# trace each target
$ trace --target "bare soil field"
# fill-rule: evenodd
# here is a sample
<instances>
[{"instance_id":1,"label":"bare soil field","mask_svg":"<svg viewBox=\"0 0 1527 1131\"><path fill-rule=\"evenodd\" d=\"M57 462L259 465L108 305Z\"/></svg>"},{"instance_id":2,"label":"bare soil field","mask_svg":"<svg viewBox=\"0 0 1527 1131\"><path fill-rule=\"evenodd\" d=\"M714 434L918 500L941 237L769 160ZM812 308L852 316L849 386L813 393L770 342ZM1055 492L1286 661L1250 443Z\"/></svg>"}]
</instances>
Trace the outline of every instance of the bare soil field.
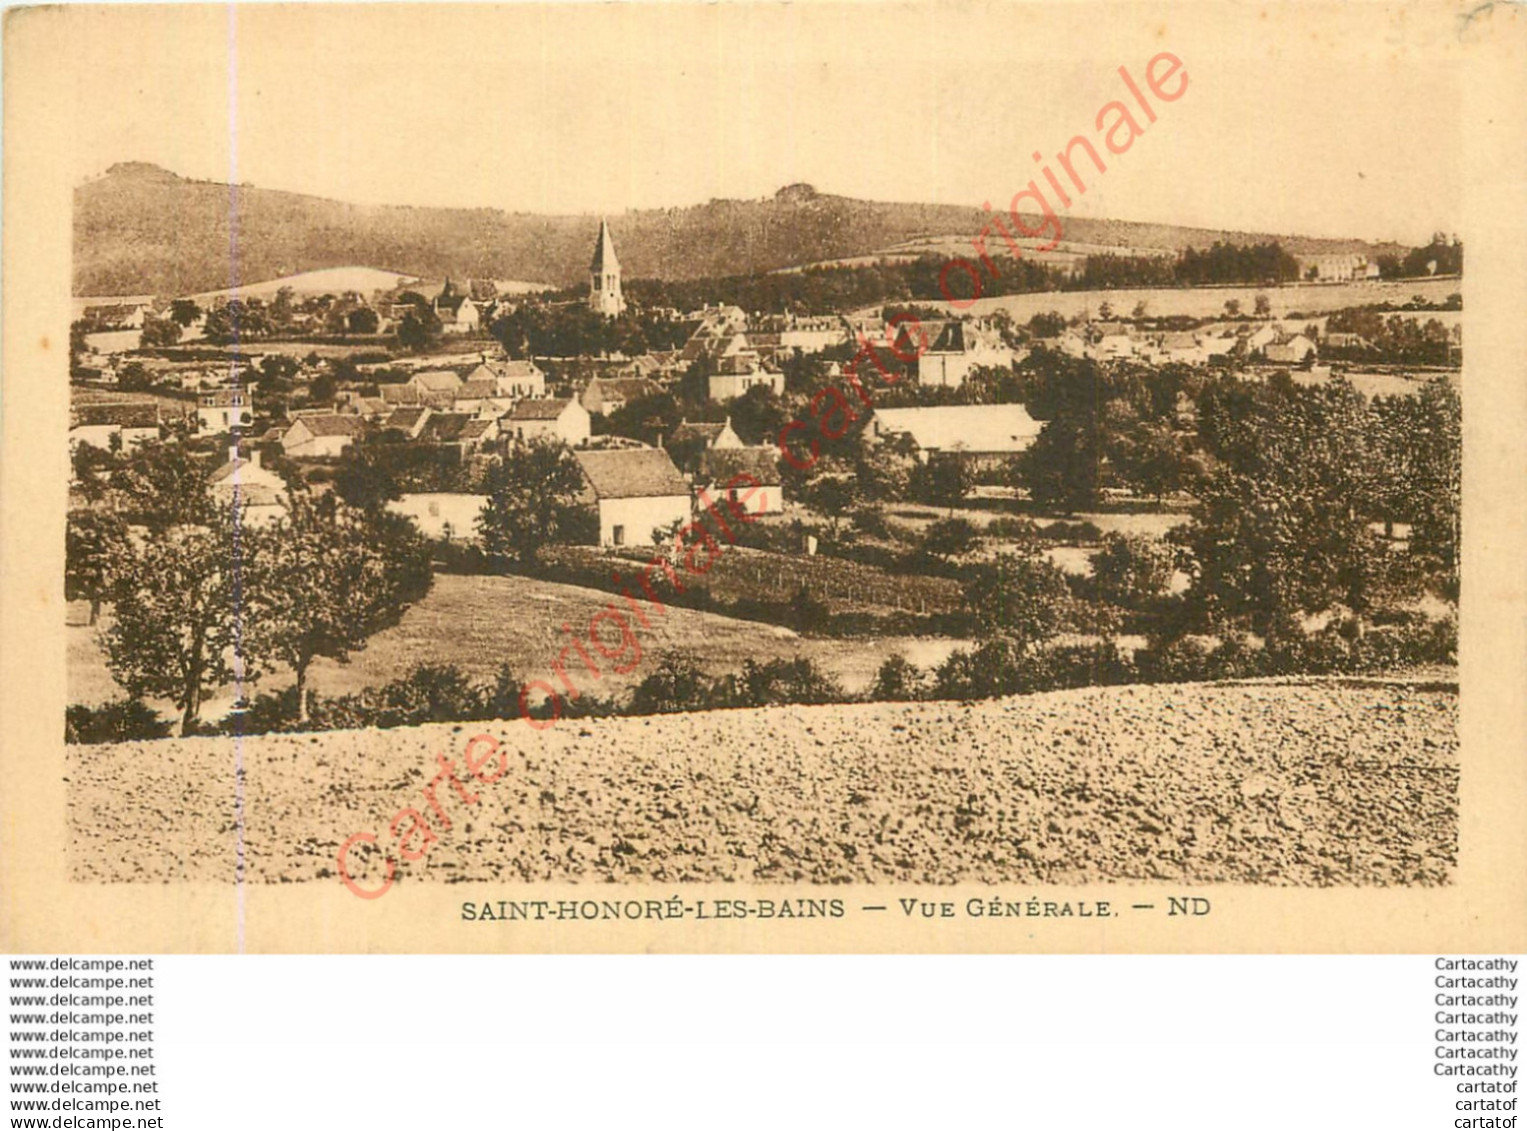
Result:
<instances>
[{"instance_id":1,"label":"bare soil field","mask_svg":"<svg viewBox=\"0 0 1527 1131\"><path fill-rule=\"evenodd\" d=\"M244 844L249 882L336 881L336 850L354 832L386 833L393 813L418 804L440 751L457 756L479 730L501 740L509 769L490 785L469 780L481 800L466 806L443 785L439 793L452 823L422 862L399 866L400 881L1071 883L1150 880L1288 885L1434 885L1449 882L1457 859L1457 685L1348 680L1088 689L968 704L946 702L779 708L562 723L544 732L504 723L244 738ZM79 882L230 881L237 846L232 738L67 748L69 864Z\"/></svg>"}]
</instances>

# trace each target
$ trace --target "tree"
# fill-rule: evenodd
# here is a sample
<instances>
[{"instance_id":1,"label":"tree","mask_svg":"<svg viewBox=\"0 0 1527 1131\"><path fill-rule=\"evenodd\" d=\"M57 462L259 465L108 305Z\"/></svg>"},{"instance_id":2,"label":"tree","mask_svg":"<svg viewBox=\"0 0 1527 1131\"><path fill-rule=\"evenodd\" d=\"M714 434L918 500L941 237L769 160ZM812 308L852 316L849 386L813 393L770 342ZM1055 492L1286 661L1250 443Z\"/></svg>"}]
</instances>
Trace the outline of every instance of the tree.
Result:
<instances>
[{"instance_id":1,"label":"tree","mask_svg":"<svg viewBox=\"0 0 1527 1131\"><path fill-rule=\"evenodd\" d=\"M178 343L182 335L182 327L176 322L170 319L160 319L149 316L145 317L140 341L143 348L160 348L172 346Z\"/></svg>"},{"instance_id":2,"label":"tree","mask_svg":"<svg viewBox=\"0 0 1527 1131\"><path fill-rule=\"evenodd\" d=\"M118 388L126 392L145 392L152 388L152 376L142 362L134 360L125 363L118 371Z\"/></svg>"},{"instance_id":3,"label":"tree","mask_svg":"<svg viewBox=\"0 0 1527 1131\"><path fill-rule=\"evenodd\" d=\"M248 560L240 585L246 599L240 646L254 669L284 662L294 673L299 724L308 722L306 683L311 662L321 656L344 662L381 626L400 615L409 602L427 593L431 577L427 548L417 534L398 535L388 529L387 516L374 515L293 493L284 519L276 524L251 530L246 537Z\"/></svg>"},{"instance_id":4,"label":"tree","mask_svg":"<svg viewBox=\"0 0 1527 1131\"><path fill-rule=\"evenodd\" d=\"M1015 553L1001 553L989 565L979 568L964 590L965 603L976 619L983 635L1002 637L1012 642L1020 650L1030 650L1056 635L1070 611L1070 591L1060 569L1036 550L1030 549Z\"/></svg>"},{"instance_id":5,"label":"tree","mask_svg":"<svg viewBox=\"0 0 1527 1131\"><path fill-rule=\"evenodd\" d=\"M485 478L488 498L476 524L484 551L496 558L514 557L523 565L533 565L543 545L562 540L570 540L586 530L585 508L578 501L584 489L584 479L576 457L564 442L540 438L529 443L512 445L505 456L491 465Z\"/></svg>"},{"instance_id":6,"label":"tree","mask_svg":"<svg viewBox=\"0 0 1527 1131\"><path fill-rule=\"evenodd\" d=\"M1260 319L1271 318L1271 304L1269 296L1264 293L1258 293L1254 299L1254 316Z\"/></svg>"},{"instance_id":7,"label":"tree","mask_svg":"<svg viewBox=\"0 0 1527 1131\"><path fill-rule=\"evenodd\" d=\"M1100 320L1105 321L1111 320L1114 312L1111 303L1105 300L1098 306L1098 316Z\"/></svg>"},{"instance_id":8,"label":"tree","mask_svg":"<svg viewBox=\"0 0 1527 1131\"><path fill-rule=\"evenodd\" d=\"M428 305L419 305L407 313L398 325L397 334L399 344L413 352L424 352L438 343L442 333L442 328L439 318Z\"/></svg>"},{"instance_id":9,"label":"tree","mask_svg":"<svg viewBox=\"0 0 1527 1131\"><path fill-rule=\"evenodd\" d=\"M1127 608L1139 607L1165 592L1173 574L1174 556L1172 548L1156 539L1141 535L1110 533L1104 537L1101 547L1091 557L1098 594L1103 600Z\"/></svg>"},{"instance_id":10,"label":"tree","mask_svg":"<svg viewBox=\"0 0 1527 1131\"><path fill-rule=\"evenodd\" d=\"M139 446L123 465L112 473L111 486L122 492L124 499L124 518L146 526L155 534L176 526L207 524L215 511L207 490L205 469L186 449L184 444L149 442Z\"/></svg>"},{"instance_id":11,"label":"tree","mask_svg":"<svg viewBox=\"0 0 1527 1131\"><path fill-rule=\"evenodd\" d=\"M149 695L169 697L182 712L181 733L194 733L204 695L226 683L234 674L229 662L239 611L235 603L234 577L241 567L243 552L234 539L232 522L218 521L209 527L179 526L152 537L126 543L115 570L115 622L104 638L107 662L117 680L134 699Z\"/></svg>"},{"instance_id":12,"label":"tree","mask_svg":"<svg viewBox=\"0 0 1527 1131\"><path fill-rule=\"evenodd\" d=\"M380 325L380 318L376 311L368 306L361 306L349 312L346 318L346 323L348 331L353 334L373 335L377 333Z\"/></svg>"},{"instance_id":13,"label":"tree","mask_svg":"<svg viewBox=\"0 0 1527 1131\"><path fill-rule=\"evenodd\" d=\"M118 567L127 551L127 528L120 518L111 513L97 510L76 510L68 514L66 530L66 548L65 595L67 600L88 600L90 604L90 625L96 625L102 603L109 597Z\"/></svg>"},{"instance_id":14,"label":"tree","mask_svg":"<svg viewBox=\"0 0 1527 1131\"><path fill-rule=\"evenodd\" d=\"M1132 311L1131 317L1135 320L1142 320L1147 316L1148 308L1148 301L1143 299L1136 303Z\"/></svg>"},{"instance_id":15,"label":"tree","mask_svg":"<svg viewBox=\"0 0 1527 1131\"><path fill-rule=\"evenodd\" d=\"M186 298L172 300L170 305L169 318L182 327L187 328L203 316L203 310L194 300Z\"/></svg>"},{"instance_id":16,"label":"tree","mask_svg":"<svg viewBox=\"0 0 1527 1131\"><path fill-rule=\"evenodd\" d=\"M1117 443L1119 468L1123 476L1136 492L1153 497L1159 504L1166 495L1180 490L1185 486L1190 464L1182 443L1170 426L1152 421L1141 421L1124 433Z\"/></svg>"},{"instance_id":17,"label":"tree","mask_svg":"<svg viewBox=\"0 0 1527 1131\"><path fill-rule=\"evenodd\" d=\"M922 548L930 556L947 561L967 554L979 545L981 538L980 532L970 521L962 517L948 517L932 523L924 534Z\"/></svg>"},{"instance_id":18,"label":"tree","mask_svg":"<svg viewBox=\"0 0 1527 1131\"><path fill-rule=\"evenodd\" d=\"M852 468L835 459L823 459L818 462L798 490L799 501L811 510L829 520L831 536L837 538L841 521L854 507L860 499L859 482Z\"/></svg>"},{"instance_id":19,"label":"tree","mask_svg":"<svg viewBox=\"0 0 1527 1131\"><path fill-rule=\"evenodd\" d=\"M1232 319L1239 318L1241 310L1241 305L1238 299L1229 299L1224 304L1224 309L1227 317Z\"/></svg>"}]
</instances>

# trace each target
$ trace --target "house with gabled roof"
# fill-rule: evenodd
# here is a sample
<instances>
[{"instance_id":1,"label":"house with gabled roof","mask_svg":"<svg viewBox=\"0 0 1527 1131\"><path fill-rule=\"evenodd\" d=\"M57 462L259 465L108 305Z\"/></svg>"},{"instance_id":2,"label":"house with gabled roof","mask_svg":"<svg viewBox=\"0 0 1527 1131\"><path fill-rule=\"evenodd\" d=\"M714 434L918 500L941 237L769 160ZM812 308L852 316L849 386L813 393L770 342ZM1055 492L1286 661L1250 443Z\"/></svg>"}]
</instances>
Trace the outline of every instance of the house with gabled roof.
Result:
<instances>
[{"instance_id":1,"label":"house with gabled roof","mask_svg":"<svg viewBox=\"0 0 1527 1131\"><path fill-rule=\"evenodd\" d=\"M418 438L421 443L453 448L462 456L478 451L499 436L499 426L496 420L485 420L468 413L431 413Z\"/></svg>"},{"instance_id":2,"label":"house with gabled roof","mask_svg":"<svg viewBox=\"0 0 1527 1131\"><path fill-rule=\"evenodd\" d=\"M917 356L917 380L920 385L957 388L963 385L976 366L1008 367L1012 362L1012 352L996 338L970 322L955 320L944 323L926 348ZM904 356L912 356L913 351L903 348Z\"/></svg>"},{"instance_id":3,"label":"house with gabled roof","mask_svg":"<svg viewBox=\"0 0 1527 1131\"><path fill-rule=\"evenodd\" d=\"M984 462L998 462L1023 453L1035 442L1044 424L1032 418L1023 406L1014 404L988 405L957 405L875 409L866 430L866 438L872 442L903 436L911 438L921 462L928 462L935 457L959 454Z\"/></svg>"},{"instance_id":4,"label":"house with gabled roof","mask_svg":"<svg viewBox=\"0 0 1527 1131\"><path fill-rule=\"evenodd\" d=\"M654 532L678 523L688 523L693 515L689 486L664 450L643 447L596 450L581 449L574 451L587 486L586 498L598 512L599 544L607 546L652 545Z\"/></svg>"},{"instance_id":5,"label":"house with gabled roof","mask_svg":"<svg viewBox=\"0 0 1527 1131\"><path fill-rule=\"evenodd\" d=\"M406 384L415 390L419 398L419 403L427 404L437 408L448 409L463 382L459 374L452 370L438 369L416 372Z\"/></svg>"},{"instance_id":6,"label":"house with gabled roof","mask_svg":"<svg viewBox=\"0 0 1527 1131\"><path fill-rule=\"evenodd\" d=\"M399 406L381 421L381 428L385 431L401 433L407 440L415 440L419 438L433 410L423 405Z\"/></svg>"},{"instance_id":7,"label":"house with gabled roof","mask_svg":"<svg viewBox=\"0 0 1527 1131\"><path fill-rule=\"evenodd\" d=\"M481 313L476 303L466 294L458 292L448 278L439 295L433 300L432 307L444 334L461 334L475 332L480 326Z\"/></svg>"},{"instance_id":8,"label":"house with gabled roof","mask_svg":"<svg viewBox=\"0 0 1527 1131\"><path fill-rule=\"evenodd\" d=\"M541 397L545 395L546 383L544 372L530 360L490 360L486 359L467 374L466 383L471 384L482 381L493 382L495 396L515 398L522 397Z\"/></svg>"},{"instance_id":9,"label":"house with gabled roof","mask_svg":"<svg viewBox=\"0 0 1527 1131\"><path fill-rule=\"evenodd\" d=\"M628 403L660 394L662 390L658 384L650 379L637 377L595 377L590 380L579 399L583 406L592 415L607 415L618 410Z\"/></svg>"},{"instance_id":10,"label":"house with gabled roof","mask_svg":"<svg viewBox=\"0 0 1527 1131\"><path fill-rule=\"evenodd\" d=\"M199 430L204 433L227 432L234 428L246 428L252 423L254 409L252 392L248 387L239 387L217 389L201 394L198 400L197 414Z\"/></svg>"},{"instance_id":11,"label":"house with gabled roof","mask_svg":"<svg viewBox=\"0 0 1527 1131\"><path fill-rule=\"evenodd\" d=\"M765 366L755 353L748 352L726 356L716 361L716 370L708 378L708 393L710 401L723 402L742 396L755 387L766 387L779 397L784 394L785 378L781 371Z\"/></svg>"},{"instance_id":12,"label":"house with gabled roof","mask_svg":"<svg viewBox=\"0 0 1527 1131\"><path fill-rule=\"evenodd\" d=\"M784 484L779 465L780 452L777 446L765 445L736 448L711 448L700 454L697 484L705 486L713 504L724 499L751 515L774 514L782 512L785 505Z\"/></svg>"},{"instance_id":13,"label":"house with gabled roof","mask_svg":"<svg viewBox=\"0 0 1527 1131\"><path fill-rule=\"evenodd\" d=\"M501 434L513 440L528 441L544 438L558 439L571 446L587 443L591 433L591 423L589 413L576 398L528 398L516 402L510 412L503 417L501 423Z\"/></svg>"},{"instance_id":14,"label":"house with gabled roof","mask_svg":"<svg viewBox=\"0 0 1527 1131\"><path fill-rule=\"evenodd\" d=\"M248 525L264 525L278 521L288 513L286 482L274 472L262 466L261 454L257 449L241 456L236 447L230 449L230 458L208 476L208 491L215 505L224 510L240 507L243 522Z\"/></svg>"},{"instance_id":15,"label":"house with gabled roof","mask_svg":"<svg viewBox=\"0 0 1527 1131\"><path fill-rule=\"evenodd\" d=\"M335 413L304 413L296 417L282 435L281 442L283 454L295 458L336 458L365 433L366 424L358 415Z\"/></svg>"}]
</instances>

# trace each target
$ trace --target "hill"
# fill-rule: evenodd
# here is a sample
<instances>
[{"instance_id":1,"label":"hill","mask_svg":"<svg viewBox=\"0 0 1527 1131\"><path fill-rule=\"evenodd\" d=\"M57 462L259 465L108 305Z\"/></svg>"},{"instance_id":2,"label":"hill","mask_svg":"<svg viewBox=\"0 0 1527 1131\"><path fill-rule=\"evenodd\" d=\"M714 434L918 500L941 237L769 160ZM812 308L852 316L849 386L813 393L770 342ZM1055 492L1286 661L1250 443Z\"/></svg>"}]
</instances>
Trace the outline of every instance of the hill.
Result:
<instances>
[{"instance_id":1,"label":"hill","mask_svg":"<svg viewBox=\"0 0 1527 1131\"><path fill-rule=\"evenodd\" d=\"M498 210L356 205L283 191L190 180L153 165L125 162L75 189L73 292L78 295L133 293L192 294L226 289L232 280L258 282L301 273L365 264L395 274L438 279L446 276L537 281L562 286L583 280L598 218L511 213ZM882 253L920 241L930 246L953 239L963 247L988 221L979 209L964 206L872 202L818 193L808 185L792 185L763 200L715 200L694 207L632 211L610 220L626 277L680 279L762 272ZM1254 242L1271 236L1149 224L1067 218L1067 242L1126 251L1173 251L1223 240ZM1278 237L1295 254L1363 250L1373 253L1396 250L1353 241L1285 237Z\"/></svg>"}]
</instances>

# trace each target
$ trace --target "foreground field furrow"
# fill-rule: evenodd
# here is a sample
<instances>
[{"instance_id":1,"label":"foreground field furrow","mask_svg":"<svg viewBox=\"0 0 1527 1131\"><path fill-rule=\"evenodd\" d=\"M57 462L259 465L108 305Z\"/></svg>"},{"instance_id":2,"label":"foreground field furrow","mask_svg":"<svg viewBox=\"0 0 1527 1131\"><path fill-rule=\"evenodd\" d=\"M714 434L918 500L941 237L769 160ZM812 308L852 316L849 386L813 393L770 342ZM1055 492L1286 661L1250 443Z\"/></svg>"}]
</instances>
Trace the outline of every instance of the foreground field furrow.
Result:
<instances>
[{"instance_id":1,"label":"foreground field furrow","mask_svg":"<svg viewBox=\"0 0 1527 1131\"><path fill-rule=\"evenodd\" d=\"M980 703L877 704L566 722L542 734L518 724L259 737L243 740L246 874L254 882L321 880L334 883L336 850L352 832L385 832L394 812L418 804L440 751L457 753L479 728L503 740L509 769L469 807L440 787L452 823L422 862L401 866L401 881L1068 882L1156 880L1316 885L1440 884L1450 881L1457 855L1457 694L1409 685L1162 685L1072 691ZM196 739L69 749L71 872L80 881L226 880L232 877L237 836L229 739Z\"/></svg>"}]
</instances>

